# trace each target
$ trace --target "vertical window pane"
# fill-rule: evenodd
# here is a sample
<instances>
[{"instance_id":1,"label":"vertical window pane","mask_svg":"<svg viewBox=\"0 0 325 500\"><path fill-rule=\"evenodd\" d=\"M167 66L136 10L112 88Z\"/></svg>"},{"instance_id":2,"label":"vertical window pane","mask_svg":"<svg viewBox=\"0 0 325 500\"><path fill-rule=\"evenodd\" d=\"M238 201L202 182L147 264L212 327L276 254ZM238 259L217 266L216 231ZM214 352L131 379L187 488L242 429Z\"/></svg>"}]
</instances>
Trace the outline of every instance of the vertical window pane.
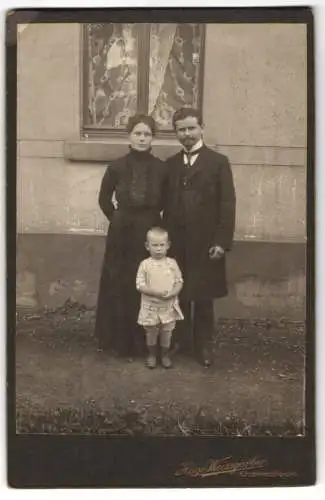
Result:
<instances>
[{"instance_id":1,"label":"vertical window pane","mask_svg":"<svg viewBox=\"0 0 325 500\"><path fill-rule=\"evenodd\" d=\"M200 55L200 25L187 23L177 24L156 23L151 25L150 44L149 98L149 110L161 129L170 129L174 111L183 106L198 106L198 95Z\"/></svg>"},{"instance_id":2,"label":"vertical window pane","mask_svg":"<svg viewBox=\"0 0 325 500\"><path fill-rule=\"evenodd\" d=\"M104 24L87 24L88 82L88 116L87 125L120 129L125 127L129 116L135 113L137 109L137 24L106 23Z\"/></svg>"}]
</instances>

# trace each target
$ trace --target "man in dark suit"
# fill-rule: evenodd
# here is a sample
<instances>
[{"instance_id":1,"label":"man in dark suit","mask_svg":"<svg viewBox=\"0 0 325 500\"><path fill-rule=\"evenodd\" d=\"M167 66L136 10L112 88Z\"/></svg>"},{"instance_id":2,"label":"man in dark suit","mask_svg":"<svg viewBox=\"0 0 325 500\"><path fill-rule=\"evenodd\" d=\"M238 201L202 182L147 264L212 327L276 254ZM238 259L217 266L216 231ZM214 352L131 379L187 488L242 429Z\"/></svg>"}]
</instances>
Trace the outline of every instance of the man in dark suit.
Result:
<instances>
[{"instance_id":1,"label":"man in dark suit","mask_svg":"<svg viewBox=\"0 0 325 500\"><path fill-rule=\"evenodd\" d=\"M176 258L184 276L184 285L181 295L181 305L185 318L185 322L179 322L176 340L183 351L190 349L193 339L195 351L201 363L207 367L212 361L210 348L214 326L213 300L227 295L226 266L226 252L231 249L235 224L235 210L236 200L232 172L227 157L216 152L206 146L203 141L203 127L201 114L198 110L190 108L181 108L174 114L173 123L177 138L183 147L181 151L167 160L168 184L164 214L164 219L171 241L171 255Z\"/></svg>"}]
</instances>

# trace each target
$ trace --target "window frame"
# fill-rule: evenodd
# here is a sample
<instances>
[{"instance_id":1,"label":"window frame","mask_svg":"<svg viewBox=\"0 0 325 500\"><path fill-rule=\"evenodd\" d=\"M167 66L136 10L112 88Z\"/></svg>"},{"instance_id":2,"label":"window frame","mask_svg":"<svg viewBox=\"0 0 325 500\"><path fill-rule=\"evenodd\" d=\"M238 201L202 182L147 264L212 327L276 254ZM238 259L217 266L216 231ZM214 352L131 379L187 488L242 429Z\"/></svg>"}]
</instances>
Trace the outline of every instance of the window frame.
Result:
<instances>
[{"instance_id":1,"label":"window frame","mask_svg":"<svg viewBox=\"0 0 325 500\"><path fill-rule=\"evenodd\" d=\"M88 71L89 67L88 52L88 44L87 25L90 23L82 23L81 36L81 46L82 50L81 65L81 93L80 134L81 138L86 139L92 138L97 139L108 137L124 138L128 135L126 129L117 129L105 127L98 127L87 124L88 104ZM139 25L138 38L138 54L142 54L141 62L138 66L137 83L138 112L147 113L149 96L149 68L150 52L148 48L150 45L150 27L151 23L134 23ZM200 32L199 66L198 83L198 108L202 114L203 108L203 82L205 55L206 25L203 23L198 23ZM174 134L174 130L157 130L155 138L162 139L170 139Z\"/></svg>"}]
</instances>

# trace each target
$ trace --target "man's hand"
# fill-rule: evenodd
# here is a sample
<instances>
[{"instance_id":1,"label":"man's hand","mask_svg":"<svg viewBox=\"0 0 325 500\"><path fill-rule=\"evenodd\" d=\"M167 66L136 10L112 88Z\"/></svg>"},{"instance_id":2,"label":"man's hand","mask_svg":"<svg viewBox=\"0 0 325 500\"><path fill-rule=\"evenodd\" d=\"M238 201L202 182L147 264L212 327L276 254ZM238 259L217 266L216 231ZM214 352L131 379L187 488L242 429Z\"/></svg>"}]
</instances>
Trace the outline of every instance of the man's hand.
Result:
<instances>
[{"instance_id":1,"label":"man's hand","mask_svg":"<svg viewBox=\"0 0 325 500\"><path fill-rule=\"evenodd\" d=\"M209 255L211 259L220 259L224 254L225 253L223 248L222 247L215 245L217 246L210 247L209 251Z\"/></svg>"}]
</instances>

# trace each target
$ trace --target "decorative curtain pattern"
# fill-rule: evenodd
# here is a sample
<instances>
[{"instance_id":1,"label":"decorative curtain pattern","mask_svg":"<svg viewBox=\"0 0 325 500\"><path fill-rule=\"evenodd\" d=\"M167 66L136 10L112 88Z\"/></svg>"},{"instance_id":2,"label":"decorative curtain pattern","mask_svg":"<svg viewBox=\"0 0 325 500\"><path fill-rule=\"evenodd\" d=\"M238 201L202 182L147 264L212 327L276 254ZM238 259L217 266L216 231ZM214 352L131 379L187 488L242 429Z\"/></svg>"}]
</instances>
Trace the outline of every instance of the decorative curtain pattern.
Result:
<instances>
[{"instance_id":1,"label":"decorative curtain pattern","mask_svg":"<svg viewBox=\"0 0 325 500\"><path fill-rule=\"evenodd\" d=\"M149 87L149 102L152 107L151 114L158 124L160 129L170 129L171 127L173 113L179 108L185 106L197 106L198 102L199 65L200 47L201 42L200 35L199 24L152 24L151 33L150 64L150 74L149 81L155 84ZM164 74L162 78L161 66L165 66ZM166 62L166 53L169 49L169 54ZM174 27L174 35L172 35L172 27ZM157 77L151 76L157 73ZM155 55L159 53L159 58ZM157 100L152 104L155 99Z\"/></svg>"},{"instance_id":2,"label":"decorative curtain pattern","mask_svg":"<svg viewBox=\"0 0 325 500\"><path fill-rule=\"evenodd\" d=\"M107 128L125 128L129 116L135 113L137 108L137 24L107 23L105 24L88 24L89 88L89 95L88 100L90 125Z\"/></svg>"},{"instance_id":3,"label":"decorative curtain pattern","mask_svg":"<svg viewBox=\"0 0 325 500\"><path fill-rule=\"evenodd\" d=\"M138 66L140 73L143 60L137 50L138 32L141 28L141 24L104 23L106 24L87 24L88 80L88 119L86 124L100 128L124 129L128 120L129 116L137 112L138 102L137 96ZM201 42L199 24L153 23L150 28L149 79L148 111L155 119L160 129L170 131L173 112L183 106L198 106L198 87L200 46Z\"/></svg>"},{"instance_id":4,"label":"decorative curtain pattern","mask_svg":"<svg viewBox=\"0 0 325 500\"><path fill-rule=\"evenodd\" d=\"M175 24L155 23L151 25L150 40L149 80L149 88L148 111L150 115L153 111L155 106L163 85L166 71L170 56L171 51L174 41L177 25Z\"/></svg>"}]
</instances>

